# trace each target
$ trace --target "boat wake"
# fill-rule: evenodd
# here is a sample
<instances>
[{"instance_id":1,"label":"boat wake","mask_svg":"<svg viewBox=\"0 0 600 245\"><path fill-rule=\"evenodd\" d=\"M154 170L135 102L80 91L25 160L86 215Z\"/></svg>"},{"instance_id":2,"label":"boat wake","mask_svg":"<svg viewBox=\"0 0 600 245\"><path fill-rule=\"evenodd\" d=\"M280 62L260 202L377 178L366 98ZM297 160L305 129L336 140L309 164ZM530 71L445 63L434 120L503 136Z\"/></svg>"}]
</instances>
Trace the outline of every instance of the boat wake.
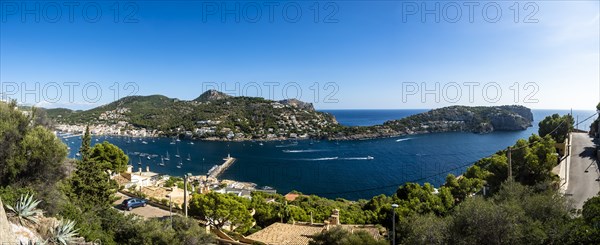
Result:
<instances>
[{"instance_id":1,"label":"boat wake","mask_svg":"<svg viewBox=\"0 0 600 245\"><path fill-rule=\"evenodd\" d=\"M343 158L339 158L339 160L372 160L375 158L368 156L366 157L353 157Z\"/></svg>"},{"instance_id":2,"label":"boat wake","mask_svg":"<svg viewBox=\"0 0 600 245\"><path fill-rule=\"evenodd\" d=\"M321 161L336 160L339 158L337 157L324 157L326 158L321 158L305 159L300 159L298 160L311 161Z\"/></svg>"},{"instance_id":3,"label":"boat wake","mask_svg":"<svg viewBox=\"0 0 600 245\"><path fill-rule=\"evenodd\" d=\"M304 159L300 159L298 160L311 161L320 161L339 160L372 160L375 158L371 156L366 156L368 157L342 157L344 158L336 157L328 157L322 158Z\"/></svg>"},{"instance_id":4,"label":"boat wake","mask_svg":"<svg viewBox=\"0 0 600 245\"><path fill-rule=\"evenodd\" d=\"M320 152L325 150L312 149L308 149L306 150L282 150L282 152L287 153L301 153L316 152Z\"/></svg>"}]
</instances>

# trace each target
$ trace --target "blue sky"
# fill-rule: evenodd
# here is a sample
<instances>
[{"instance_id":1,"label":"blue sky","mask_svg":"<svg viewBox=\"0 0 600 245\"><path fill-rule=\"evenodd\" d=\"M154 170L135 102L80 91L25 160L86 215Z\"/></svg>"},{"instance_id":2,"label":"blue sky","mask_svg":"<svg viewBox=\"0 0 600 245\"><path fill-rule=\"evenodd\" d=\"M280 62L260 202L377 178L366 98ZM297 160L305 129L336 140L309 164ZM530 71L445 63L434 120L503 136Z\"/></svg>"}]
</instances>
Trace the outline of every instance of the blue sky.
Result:
<instances>
[{"instance_id":1,"label":"blue sky","mask_svg":"<svg viewBox=\"0 0 600 245\"><path fill-rule=\"evenodd\" d=\"M261 96L273 99L296 97L314 103L318 109L376 109L432 108L455 104L468 105L522 104L531 108L592 109L600 99L600 33L598 1L538 1L528 5L524 2L504 1L492 4L486 1L473 2L473 20L469 19L470 8L464 2L360 1L319 2L313 1L276 2L236 1L147 1L114 5L114 1L76 2L78 6L65 6L63 2L25 2L0 0L0 91L24 103L48 107L89 108L110 102L131 93L139 95L161 94L182 99L193 99L209 88L217 88L235 95ZM102 15L96 15L96 8L102 9Z\"/></svg>"}]
</instances>

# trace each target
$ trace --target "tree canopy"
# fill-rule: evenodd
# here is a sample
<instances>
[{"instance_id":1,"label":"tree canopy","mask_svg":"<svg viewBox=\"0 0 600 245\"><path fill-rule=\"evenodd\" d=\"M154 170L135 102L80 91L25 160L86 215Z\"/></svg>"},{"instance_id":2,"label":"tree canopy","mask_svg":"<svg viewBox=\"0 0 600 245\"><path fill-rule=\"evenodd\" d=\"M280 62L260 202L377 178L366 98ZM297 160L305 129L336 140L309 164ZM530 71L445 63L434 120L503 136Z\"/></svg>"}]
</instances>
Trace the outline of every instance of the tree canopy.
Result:
<instances>
[{"instance_id":1,"label":"tree canopy","mask_svg":"<svg viewBox=\"0 0 600 245\"><path fill-rule=\"evenodd\" d=\"M574 119L570 114L562 116L558 114L554 114L545 118L539 122L539 130L538 132L541 137L543 137L549 134L555 141L560 143L564 142L567 135L570 132L574 129Z\"/></svg>"},{"instance_id":2,"label":"tree canopy","mask_svg":"<svg viewBox=\"0 0 600 245\"><path fill-rule=\"evenodd\" d=\"M189 209L189 213L206 221L210 226L220 229L228 223L235 227L235 230L243 233L252 226L253 219L247 207L244 203L246 201L236 196L221 194L213 192L206 194L194 194L190 200Z\"/></svg>"},{"instance_id":3,"label":"tree canopy","mask_svg":"<svg viewBox=\"0 0 600 245\"><path fill-rule=\"evenodd\" d=\"M120 173L125 171L127 167L129 161L129 157L118 147L108 142L104 141L104 142L95 145L91 150L90 156L91 160L97 162L101 166L105 166L113 172Z\"/></svg>"}]
</instances>

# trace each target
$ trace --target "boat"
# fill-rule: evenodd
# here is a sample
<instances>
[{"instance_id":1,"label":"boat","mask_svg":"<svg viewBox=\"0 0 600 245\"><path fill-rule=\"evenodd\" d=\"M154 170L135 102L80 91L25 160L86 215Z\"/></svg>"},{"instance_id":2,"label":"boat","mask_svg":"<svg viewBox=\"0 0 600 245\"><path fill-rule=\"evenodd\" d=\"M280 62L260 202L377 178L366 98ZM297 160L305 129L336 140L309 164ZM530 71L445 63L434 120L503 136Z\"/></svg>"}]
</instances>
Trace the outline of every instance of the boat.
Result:
<instances>
[{"instance_id":1,"label":"boat","mask_svg":"<svg viewBox=\"0 0 600 245\"><path fill-rule=\"evenodd\" d=\"M81 154L79 152L75 154L77 157L81 156Z\"/></svg>"},{"instance_id":2,"label":"boat","mask_svg":"<svg viewBox=\"0 0 600 245\"><path fill-rule=\"evenodd\" d=\"M142 144L148 144L148 142L144 141L142 141Z\"/></svg>"},{"instance_id":3,"label":"boat","mask_svg":"<svg viewBox=\"0 0 600 245\"><path fill-rule=\"evenodd\" d=\"M367 156L367 160L372 160L375 158L371 156Z\"/></svg>"},{"instance_id":4,"label":"boat","mask_svg":"<svg viewBox=\"0 0 600 245\"><path fill-rule=\"evenodd\" d=\"M259 145L262 146L264 145L263 142L259 142Z\"/></svg>"},{"instance_id":5,"label":"boat","mask_svg":"<svg viewBox=\"0 0 600 245\"><path fill-rule=\"evenodd\" d=\"M162 156L161 157L161 163L159 165L161 166L165 166L164 160Z\"/></svg>"},{"instance_id":6,"label":"boat","mask_svg":"<svg viewBox=\"0 0 600 245\"><path fill-rule=\"evenodd\" d=\"M169 161L170 159L169 152L167 151L166 157L163 159Z\"/></svg>"},{"instance_id":7,"label":"boat","mask_svg":"<svg viewBox=\"0 0 600 245\"><path fill-rule=\"evenodd\" d=\"M189 161L191 161L191 156L189 153L188 156L186 160Z\"/></svg>"},{"instance_id":8,"label":"boat","mask_svg":"<svg viewBox=\"0 0 600 245\"><path fill-rule=\"evenodd\" d=\"M181 157L179 151L178 147L177 149L177 154L175 156L176 158L180 158Z\"/></svg>"},{"instance_id":9,"label":"boat","mask_svg":"<svg viewBox=\"0 0 600 245\"><path fill-rule=\"evenodd\" d=\"M178 138L175 140L178 142L182 141Z\"/></svg>"},{"instance_id":10,"label":"boat","mask_svg":"<svg viewBox=\"0 0 600 245\"><path fill-rule=\"evenodd\" d=\"M179 165L178 163L177 168L181 168L183 164L180 159Z\"/></svg>"},{"instance_id":11,"label":"boat","mask_svg":"<svg viewBox=\"0 0 600 245\"><path fill-rule=\"evenodd\" d=\"M139 160L138 165L142 165L141 157L139 157Z\"/></svg>"},{"instance_id":12,"label":"boat","mask_svg":"<svg viewBox=\"0 0 600 245\"><path fill-rule=\"evenodd\" d=\"M151 158L150 154L149 156L148 154L147 159L150 160Z\"/></svg>"}]
</instances>

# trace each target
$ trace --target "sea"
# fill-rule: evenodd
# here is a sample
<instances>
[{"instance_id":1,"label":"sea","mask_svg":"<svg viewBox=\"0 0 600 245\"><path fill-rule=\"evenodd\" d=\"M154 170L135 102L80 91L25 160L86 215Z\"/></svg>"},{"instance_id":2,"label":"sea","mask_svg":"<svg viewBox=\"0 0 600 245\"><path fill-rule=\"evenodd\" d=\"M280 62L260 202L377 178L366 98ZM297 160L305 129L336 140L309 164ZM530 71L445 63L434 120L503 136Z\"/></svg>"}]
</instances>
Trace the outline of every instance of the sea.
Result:
<instances>
[{"instance_id":1,"label":"sea","mask_svg":"<svg viewBox=\"0 0 600 245\"><path fill-rule=\"evenodd\" d=\"M393 194L399 186L407 182L430 183L437 187L442 184L449 173L460 175L477 160L490 155L515 143L517 139L526 138L538 131L538 123L545 117L555 113L563 115L572 112L568 110L532 110L534 117L533 126L523 131L497 132L486 134L462 133L439 133L366 140L348 141L319 141L311 140L259 142L224 142L189 140L174 141L169 138L138 138L111 136L95 136L91 139L93 144L107 141L118 146L127 153L135 170L150 168L150 171L173 176L182 176L188 173L195 175L205 174L215 165L222 164L229 154L238 160L222 174L220 178L255 183L260 186L273 188L282 194L295 190L307 194L313 194L329 198L343 198L351 200L366 199L382 194ZM388 120L397 119L426 111L427 110L323 110L336 116L339 123L352 126L366 126L380 124ZM595 111L574 111L573 115L581 121L577 128L588 130L591 123L596 118ZM76 154L81 143L80 137L60 137L70 148L69 158L77 158ZM168 154L171 159L161 166L161 158Z\"/></svg>"}]
</instances>

